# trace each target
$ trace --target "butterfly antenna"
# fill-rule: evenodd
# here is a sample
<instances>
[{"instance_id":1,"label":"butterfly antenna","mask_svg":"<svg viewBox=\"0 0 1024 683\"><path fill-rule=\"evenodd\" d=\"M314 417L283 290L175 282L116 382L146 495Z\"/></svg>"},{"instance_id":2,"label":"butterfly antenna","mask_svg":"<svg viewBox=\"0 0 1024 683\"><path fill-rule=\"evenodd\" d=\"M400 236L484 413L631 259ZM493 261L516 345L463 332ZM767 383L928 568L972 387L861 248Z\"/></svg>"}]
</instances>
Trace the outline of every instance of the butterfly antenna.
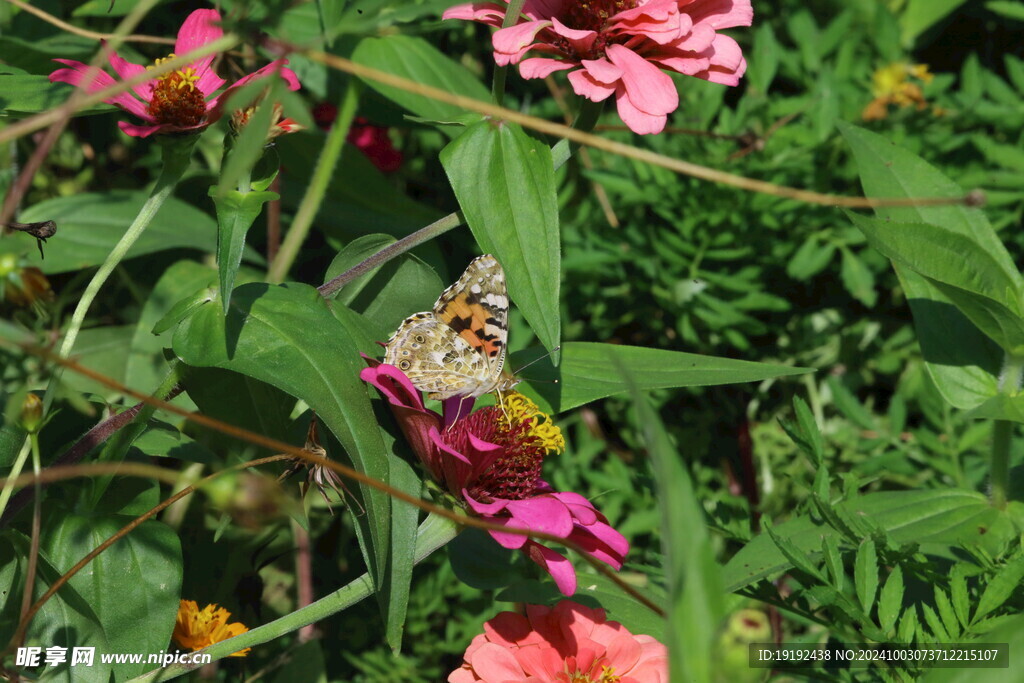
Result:
<instances>
[{"instance_id":1,"label":"butterfly antenna","mask_svg":"<svg viewBox=\"0 0 1024 683\"><path fill-rule=\"evenodd\" d=\"M529 362L525 365L516 370L514 374L518 375L520 373L524 370L541 360L548 357L558 350L562 347L558 345L545 354Z\"/></svg>"}]
</instances>

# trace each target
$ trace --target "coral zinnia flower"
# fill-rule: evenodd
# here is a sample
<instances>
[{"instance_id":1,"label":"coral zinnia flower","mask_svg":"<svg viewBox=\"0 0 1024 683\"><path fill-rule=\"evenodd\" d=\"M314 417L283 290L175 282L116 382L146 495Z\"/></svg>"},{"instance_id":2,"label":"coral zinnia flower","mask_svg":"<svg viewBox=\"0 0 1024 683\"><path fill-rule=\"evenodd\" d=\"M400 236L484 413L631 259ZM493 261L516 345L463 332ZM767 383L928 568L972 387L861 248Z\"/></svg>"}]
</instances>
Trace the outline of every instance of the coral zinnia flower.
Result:
<instances>
[{"instance_id":1,"label":"coral zinnia flower","mask_svg":"<svg viewBox=\"0 0 1024 683\"><path fill-rule=\"evenodd\" d=\"M200 611L196 602L191 600L181 600L172 637L184 648L196 651L246 632L248 628L239 622L227 623L231 616L230 611L211 603ZM245 656L250 652L251 648L245 648L229 656Z\"/></svg>"},{"instance_id":2,"label":"coral zinnia flower","mask_svg":"<svg viewBox=\"0 0 1024 683\"><path fill-rule=\"evenodd\" d=\"M286 80L290 90L297 90L300 84L294 73L285 67L287 59L279 59L242 78L218 97L210 96L225 83L211 68L215 55L210 54L193 62L188 66L132 87L135 96L125 91L105 100L144 120L147 125L138 125L123 121L117 123L127 135L146 137L152 134L202 130L221 117L223 103L233 90L253 80L277 73ZM195 10L187 17L178 34L174 52L171 56L188 53L221 37L220 16L216 10ZM109 75L75 60L55 59L67 67L55 71L49 75L50 82L63 82L83 87L90 70L92 77L86 88L90 93L115 85L115 80ZM127 79L145 71L145 67L130 62L112 52L109 64L122 79Z\"/></svg>"},{"instance_id":3,"label":"coral zinnia flower","mask_svg":"<svg viewBox=\"0 0 1024 683\"><path fill-rule=\"evenodd\" d=\"M558 428L526 398L517 392L506 396L502 407L489 406L446 424L440 415L425 408L421 394L399 368L367 359L371 366L362 370L360 377L377 388L391 404L391 408L410 445L436 481L484 520L503 526L544 532L574 542L594 557L619 570L630 545L623 536L608 524L607 520L583 495L556 491L540 477L544 456L564 450L564 441ZM560 591L567 596L576 593L576 573L569 559L526 536L492 531L491 536L505 548L520 549L533 561L550 573ZM464 399L457 409L461 416L469 412ZM448 414L452 403L446 402L445 410Z\"/></svg>"},{"instance_id":4,"label":"coral zinnia flower","mask_svg":"<svg viewBox=\"0 0 1024 683\"><path fill-rule=\"evenodd\" d=\"M493 37L494 56L498 65L517 64L523 78L543 78L557 71L571 70L567 77L576 93L597 103L615 94L619 116L630 129L639 134L658 133L664 128L668 115L678 107L678 94L671 78L661 68L727 85L737 85L747 66L739 45L731 38L717 32L721 29L751 25L753 13L749 0L526 0L522 13L529 20L497 31ZM448 8L442 17L477 21L500 28L508 5L494 2L475 2ZM548 56L522 59L530 51Z\"/></svg>"},{"instance_id":5,"label":"coral zinnia flower","mask_svg":"<svg viewBox=\"0 0 1024 683\"><path fill-rule=\"evenodd\" d=\"M617 622L607 620L603 609L592 609L564 599L554 607L526 605L526 616L512 612L503 612L484 624L484 633L475 637L465 653L463 666L448 676L448 683L668 683L667 651L664 645L650 636L634 634Z\"/></svg>"}]
</instances>

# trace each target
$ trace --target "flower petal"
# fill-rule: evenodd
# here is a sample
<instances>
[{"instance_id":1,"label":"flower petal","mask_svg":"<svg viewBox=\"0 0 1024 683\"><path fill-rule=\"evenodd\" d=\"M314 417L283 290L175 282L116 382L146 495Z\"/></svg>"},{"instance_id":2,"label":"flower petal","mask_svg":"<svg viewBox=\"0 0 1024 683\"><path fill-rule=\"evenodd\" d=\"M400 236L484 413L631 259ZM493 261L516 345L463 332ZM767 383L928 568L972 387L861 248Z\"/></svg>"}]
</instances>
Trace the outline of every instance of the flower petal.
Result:
<instances>
[{"instance_id":1,"label":"flower petal","mask_svg":"<svg viewBox=\"0 0 1024 683\"><path fill-rule=\"evenodd\" d=\"M115 52L110 52L108 61L121 80L128 80L137 75L146 71L145 67L133 63L121 57ZM152 96L152 89L157 79L151 79L132 87L132 91L140 98L148 102Z\"/></svg>"},{"instance_id":2,"label":"flower petal","mask_svg":"<svg viewBox=\"0 0 1024 683\"><path fill-rule=\"evenodd\" d=\"M525 555L548 572L563 595L570 596L576 592L577 582L575 571L570 561L560 554L546 547L531 541L523 548Z\"/></svg>"},{"instance_id":3,"label":"flower petal","mask_svg":"<svg viewBox=\"0 0 1024 683\"><path fill-rule=\"evenodd\" d=\"M53 60L70 68L58 69L51 73L48 79L52 82L65 82L85 89L91 94L116 84L115 80L108 74L99 68L90 69L88 65L74 60L57 59ZM155 121L148 113L146 105L128 93L122 92L105 99L107 103L115 105L147 121ZM89 83L85 83L87 75L91 76Z\"/></svg>"},{"instance_id":4,"label":"flower petal","mask_svg":"<svg viewBox=\"0 0 1024 683\"><path fill-rule=\"evenodd\" d=\"M526 528L547 533L564 538L568 537L573 529L572 517L567 507L555 498L548 496L542 496L509 502L506 508L513 518L524 524Z\"/></svg>"},{"instance_id":5,"label":"flower petal","mask_svg":"<svg viewBox=\"0 0 1024 683\"><path fill-rule=\"evenodd\" d=\"M121 130L130 136L144 138L152 134L165 131L169 133L171 128L168 124L146 125L140 125L132 124L126 121L120 120L116 123Z\"/></svg>"},{"instance_id":6,"label":"flower petal","mask_svg":"<svg viewBox=\"0 0 1024 683\"><path fill-rule=\"evenodd\" d=\"M694 0L688 3L684 1L680 3L682 11L688 14L694 19L694 23L705 23L715 29L722 29L740 26L750 26L753 18L753 12L750 0Z\"/></svg>"},{"instance_id":7,"label":"flower petal","mask_svg":"<svg viewBox=\"0 0 1024 683\"><path fill-rule=\"evenodd\" d=\"M596 102L600 102L606 99L616 91L615 86L610 86L596 81L589 71L582 69L568 73L568 79L576 94Z\"/></svg>"},{"instance_id":8,"label":"flower petal","mask_svg":"<svg viewBox=\"0 0 1024 683\"><path fill-rule=\"evenodd\" d=\"M577 65L571 62L548 58L538 58L524 59L519 65L520 75L525 79L544 78L555 72L576 68Z\"/></svg>"},{"instance_id":9,"label":"flower petal","mask_svg":"<svg viewBox=\"0 0 1024 683\"><path fill-rule=\"evenodd\" d=\"M221 17L218 11L213 9L200 9L192 12L186 19L179 30L174 50L175 55L182 56L221 37L223 32L219 25ZM208 70L216 55L210 54L193 61L190 65L202 79Z\"/></svg>"},{"instance_id":10,"label":"flower petal","mask_svg":"<svg viewBox=\"0 0 1024 683\"><path fill-rule=\"evenodd\" d=\"M470 663L476 673L484 681L499 683L507 681L519 681L524 678L525 673L515 658L511 651L497 644L491 643L486 643L474 652Z\"/></svg>"},{"instance_id":11,"label":"flower petal","mask_svg":"<svg viewBox=\"0 0 1024 683\"><path fill-rule=\"evenodd\" d=\"M517 63L522 56L532 45L538 33L551 26L551 21L531 21L500 29L494 33L492 40L496 61L501 65L512 63ZM504 57L506 61L502 62L498 57Z\"/></svg>"},{"instance_id":12,"label":"flower petal","mask_svg":"<svg viewBox=\"0 0 1024 683\"><path fill-rule=\"evenodd\" d=\"M442 15L442 19L458 19L475 21L499 28L503 22L508 5L501 5L493 3L483 2L480 3L468 3L451 7L445 10Z\"/></svg>"},{"instance_id":13,"label":"flower petal","mask_svg":"<svg viewBox=\"0 0 1024 683\"><path fill-rule=\"evenodd\" d=\"M608 45L607 52L609 60L623 71L622 82L631 105L637 109L653 117L663 116L675 110L679 105L678 94L672 79L653 64L622 45Z\"/></svg>"}]
</instances>

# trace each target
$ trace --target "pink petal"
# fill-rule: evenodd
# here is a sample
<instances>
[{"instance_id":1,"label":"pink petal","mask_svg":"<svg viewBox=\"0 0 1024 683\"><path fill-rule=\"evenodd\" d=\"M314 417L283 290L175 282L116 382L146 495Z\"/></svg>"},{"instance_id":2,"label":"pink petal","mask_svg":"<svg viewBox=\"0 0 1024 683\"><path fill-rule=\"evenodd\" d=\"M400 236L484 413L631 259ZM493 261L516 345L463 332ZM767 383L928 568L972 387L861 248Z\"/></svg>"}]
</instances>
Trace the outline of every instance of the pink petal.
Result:
<instances>
[{"instance_id":1,"label":"pink petal","mask_svg":"<svg viewBox=\"0 0 1024 683\"><path fill-rule=\"evenodd\" d=\"M563 668L564 659L554 648L547 646L535 646L517 649L514 653L518 662L525 672L541 681L552 681Z\"/></svg>"},{"instance_id":2,"label":"pink petal","mask_svg":"<svg viewBox=\"0 0 1024 683\"><path fill-rule=\"evenodd\" d=\"M576 68L577 65L573 63L549 58L531 58L522 61L519 65L519 69L521 76L525 79L544 78L554 72Z\"/></svg>"},{"instance_id":3,"label":"pink petal","mask_svg":"<svg viewBox=\"0 0 1024 683\"><path fill-rule=\"evenodd\" d=\"M730 86L734 86L738 85L740 79L745 72L748 64L743 60L734 71L725 71L716 66L712 66L708 71L698 76L712 82Z\"/></svg>"},{"instance_id":4,"label":"pink petal","mask_svg":"<svg viewBox=\"0 0 1024 683\"><path fill-rule=\"evenodd\" d=\"M571 596L576 592L577 583L575 571L570 561L559 553L531 541L523 549L529 558L548 572L563 595Z\"/></svg>"},{"instance_id":5,"label":"pink petal","mask_svg":"<svg viewBox=\"0 0 1024 683\"><path fill-rule=\"evenodd\" d=\"M121 130L130 136L144 138L152 134L165 131L169 131L171 127L167 124L149 125L136 125L125 121L119 120L117 124Z\"/></svg>"},{"instance_id":6,"label":"pink petal","mask_svg":"<svg viewBox=\"0 0 1024 683\"><path fill-rule=\"evenodd\" d=\"M509 650L497 644L487 643L474 652L470 663L477 675L487 682L500 683L507 681L518 681L524 679L525 673Z\"/></svg>"},{"instance_id":7,"label":"pink petal","mask_svg":"<svg viewBox=\"0 0 1024 683\"><path fill-rule=\"evenodd\" d=\"M699 53L708 49L712 44L717 34L713 28L704 24L696 24L688 34L680 40L672 44L672 48L689 52Z\"/></svg>"},{"instance_id":8,"label":"pink petal","mask_svg":"<svg viewBox=\"0 0 1024 683\"><path fill-rule=\"evenodd\" d=\"M532 45L538 33L551 26L551 21L532 21L500 29L493 34L492 41L496 55L501 54L509 57L520 56ZM509 63L515 63L519 60L516 59Z\"/></svg>"},{"instance_id":9,"label":"pink petal","mask_svg":"<svg viewBox=\"0 0 1024 683\"><path fill-rule=\"evenodd\" d=\"M658 64L662 67L684 75L702 77L702 73L707 71L711 64L710 56L710 49L702 55L698 55L690 56L686 53L678 53L668 56L654 55L649 57L650 60Z\"/></svg>"},{"instance_id":10,"label":"pink petal","mask_svg":"<svg viewBox=\"0 0 1024 683\"><path fill-rule=\"evenodd\" d=\"M572 518L566 506L556 499L546 496L509 502L506 508L513 518L524 524L526 528L565 538L572 532L573 526Z\"/></svg>"},{"instance_id":11,"label":"pink petal","mask_svg":"<svg viewBox=\"0 0 1024 683\"><path fill-rule=\"evenodd\" d=\"M695 23L705 23L716 29L721 29L742 26L751 26L753 14L750 0L694 0L688 3L684 0L681 4L680 10L692 16Z\"/></svg>"},{"instance_id":12,"label":"pink petal","mask_svg":"<svg viewBox=\"0 0 1024 683\"><path fill-rule=\"evenodd\" d=\"M669 44L690 32L693 23L690 17L679 12L677 0L653 0L647 4L616 14L610 21L610 32L622 34L643 36L658 44Z\"/></svg>"},{"instance_id":13,"label":"pink petal","mask_svg":"<svg viewBox=\"0 0 1024 683\"><path fill-rule=\"evenodd\" d=\"M484 623L484 632L488 641L508 647L520 644L533 634L528 620L523 615L513 612L502 612Z\"/></svg>"},{"instance_id":14,"label":"pink petal","mask_svg":"<svg viewBox=\"0 0 1024 683\"><path fill-rule=\"evenodd\" d=\"M121 57L115 52L111 52L109 56L109 63L121 80L128 80L137 75L146 71L145 67L130 62ZM132 87L133 92L140 98L148 102L152 96L152 90L156 80L154 78Z\"/></svg>"},{"instance_id":15,"label":"pink petal","mask_svg":"<svg viewBox=\"0 0 1024 683\"><path fill-rule=\"evenodd\" d=\"M727 71L736 72L744 61L742 50L735 40L725 35L718 35L713 43L714 53L710 60L712 66L717 67L723 71Z\"/></svg>"},{"instance_id":16,"label":"pink petal","mask_svg":"<svg viewBox=\"0 0 1024 683\"><path fill-rule=\"evenodd\" d=\"M671 78L651 63L625 47L613 44L608 46L607 55L611 62L623 70L623 76L621 81L632 106L653 117L663 117L678 107L678 94Z\"/></svg>"},{"instance_id":17,"label":"pink petal","mask_svg":"<svg viewBox=\"0 0 1024 683\"><path fill-rule=\"evenodd\" d=\"M475 676L471 668L459 668L451 673L447 679L448 683L477 683L481 680Z\"/></svg>"},{"instance_id":18,"label":"pink petal","mask_svg":"<svg viewBox=\"0 0 1024 683\"><path fill-rule=\"evenodd\" d=\"M174 51L177 56L182 56L221 37L223 32L219 25L221 18L219 12L213 9L200 9L192 12L186 19L179 30ZM189 64L202 80L214 59L215 54L209 54Z\"/></svg>"},{"instance_id":19,"label":"pink petal","mask_svg":"<svg viewBox=\"0 0 1024 683\"><path fill-rule=\"evenodd\" d=\"M667 116L663 115L658 116L647 114L634 106L626 95L624 88L620 88L616 94L616 101L618 113L623 122L634 132L638 134L653 134L660 133L665 127L667 120Z\"/></svg>"},{"instance_id":20,"label":"pink petal","mask_svg":"<svg viewBox=\"0 0 1024 683\"><path fill-rule=\"evenodd\" d=\"M568 74L568 79L576 94L596 102L602 101L606 99L615 92L616 88L596 81L589 71L581 69Z\"/></svg>"},{"instance_id":21,"label":"pink petal","mask_svg":"<svg viewBox=\"0 0 1024 683\"><path fill-rule=\"evenodd\" d=\"M585 54L589 52L597 39L599 35L596 31L571 29L563 24L556 18L552 18L552 25L554 33L568 41L570 49L578 54ZM563 48L562 53L566 52Z\"/></svg>"},{"instance_id":22,"label":"pink petal","mask_svg":"<svg viewBox=\"0 0 1024 683\"><path fill-rule=\"evenodd\" d=\"M56 59L56 61L71 68L57 69L49 75L50 82L62 82L84 88L91 94L114 85L115 81L111 76L99 68L90 69L86 64L72 60ZM147 106L142 102L126 92L122 92L104 99L108 103L113 104L147 121L153 121L147 110ZM91 80L86 86L85 81L87 73L91 76Z\"/></svg>"},{"instance_id":23,"label":"pink petal","mask_svg":"<svg viewBox=\"0 0 1024 683\"><path fill-rule=\"evenodd\" d=\"M499 28L503 22L508 5L502 5L486 3L468 3L451 7L445 10L442 15L442 19L458 19L475 21Z\"/></svg>"},{"instance_id":24,"label":"pink petal","mask_svg":"<svg viewBox=\"0 0 1024 683\"><path fill-rule=\"evenodd\" d=\"M642 647L633 636L627 633L616 637L607 645L607 655L613 664L616 671L624 672L631 671L639 660L642 653Z\"/></svg>"},{"instance_id":25,"label":"pink petal","mask_svg":"<svg viewBox=\"0 0 1024 683\"><path fill-rule=\"evenodd\" d=\"M596 82L604 84L613 85L623 77L623 70L604 58L596 60L581 60L582 65L586 71Z\"/></svg>"}]
</instances>

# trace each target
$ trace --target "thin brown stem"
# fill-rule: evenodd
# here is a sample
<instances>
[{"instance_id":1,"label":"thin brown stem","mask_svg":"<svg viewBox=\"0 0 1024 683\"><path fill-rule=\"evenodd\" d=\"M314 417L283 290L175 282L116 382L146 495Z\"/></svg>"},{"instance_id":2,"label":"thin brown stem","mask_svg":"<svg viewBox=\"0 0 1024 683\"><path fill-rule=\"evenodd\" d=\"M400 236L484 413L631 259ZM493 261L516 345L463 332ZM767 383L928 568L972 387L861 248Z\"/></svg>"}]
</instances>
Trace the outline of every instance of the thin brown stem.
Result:
<instances>
[{"instance_id":1,"label":"thin brown stem","mask_svg":"<svg viewBox=\"0 0 1024 683\"><path fill-rule=\"evenodd\" d=\"M96 40L113 40L117 34L107 34L90 31L70 24L22 0L5 0L11 4L23 10L60 29L79 36ZM170 38L133 34L124 36L120 40L127 42L136 42L166 44L173 45L176 41Z\"/></svg>"},{"instance_id":2,"label":"thin brown stem","mask_svg":"<svg viewBox=\"0 0 1024 683\"><path fill-rule=\"evenodd\" d=\"M820 205L853 208L867 208L905 206L967 205L976 206L983 201L983 195L976 190L962 197L928 197L918 198L896 197L857 197L826 194L752 179L665 156L652 151L613 141L561 124L531 116L486 102L448 92L317 50L301 49L294 45L282 44L287 51L301 53L311 60L359 77L394 87L500 120L510 121L545 134L563 138L579 144L671 170L677 173L741 189Z\"/></svg>"}]
</instances>

